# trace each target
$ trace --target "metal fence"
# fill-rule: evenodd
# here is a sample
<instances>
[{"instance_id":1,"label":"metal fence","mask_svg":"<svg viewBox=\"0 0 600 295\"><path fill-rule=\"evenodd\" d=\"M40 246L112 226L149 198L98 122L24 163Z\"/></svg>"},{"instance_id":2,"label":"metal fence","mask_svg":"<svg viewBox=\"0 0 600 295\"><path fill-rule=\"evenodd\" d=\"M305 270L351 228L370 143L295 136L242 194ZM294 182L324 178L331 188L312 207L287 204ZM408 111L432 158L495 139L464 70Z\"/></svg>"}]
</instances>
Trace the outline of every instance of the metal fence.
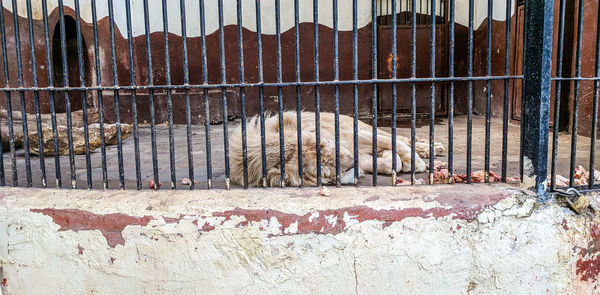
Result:
<instances>
[{"instance_id":1,"label":"metal fence","mask_svg":"<svg viewBox=\"0 0 600 295\"><path fill-rule=\"evenodd\" d=\"M51 120L56 186L63 187L55 105L58 94L65 98L71 188L83 187L77 184L71 117L71 96L80 95L84 123L86 188L93 188L91 155L86 97L94 93L99 114L102 186L107 189L112 176L108 174L103 109L107 104L114 103L119 188L126 189L124 157L135 156L136 189L142 189L145 180L141 168L137 97L143 92L149 100L153 189L159 189L158 145L155 99L156 91L165 92L167 100L170 174L171 188L175 188L178 181L176 170L174 104L185 104L188 175L191 189L195 188L193 150L203 148L206 159L206 188L213 187L213 153L211 149L211 116L215 115L209 107L209 91L217 90L221 92L225 187L230 188L230 156L228 116L228 89L238 90L241 115L244 187L248 187L246 103L250 100L259 102L263 186L267 183L265 135L265 88L276 88L279 119L279 167L282 187L286 182L284 121L284 88L296 88L297 125L301 124L300 111L307 106L301 100L308 95L300 90L309 87L315 109L316 163L321 163L320 134L321 87L334 88L335 138L335 184L341 185L340 150L340 87L352 87L353 147L353 167L359 167L359 87L371 87L371 105L373 186L377 184L378 101L392 99L392 111L397 109L398 85L410 85L410 103L411 185L415 183L417 85L430 85L429 130L429 154L434 155L437 86L444 84L447 101L447 168L451 179L454 172L454 119L456 86L466 87L467 117L466 182L471 183L474 83L485 83L485 144L484 159L485 183L490 181L490 137L502 136L501 181L507 182L507 163L510 85L522 80L521 157L520 176L535 176L540 199L545 201L547 162L551 163L551 191L556 189L556 174L561 100L567 83L573 82L574 99L572 103L570 185L575 184L578 120L579 85L583 81L593 81L593 102L588 189L596 189L594 167L600 61L600 30L596 30L595 71L592 77L581 77L581 61L584 0L579 0L576 46L575 73L573 77L563 76L563 58L553 62L553 49L560 57L564 51L565 0L559 0L558 41L554 44L554 2L550 0L531 0L525 2L522 73L511 67L511 50L515 45L514 12L517 3L506 0L506 11L493 12L494 0L487 0L484 64L485 72L477 76L474 70L475 0L468 0L468 11L466 75L455 75L456 41L456 0L426 1L406 0L370 0L371 20L367 27L359 27L359 0L352 0L352 43L352 69L351 79L340 79L339 5L337 0L331 0L332 44L333 63L325 66L333 68L333 79L320 80L320 57L319 0L313 0L312 45L313 79L301 79L301 45L299 0L294 0L293 51L282 53L281 28L281 0L273 0L274 4L276 81L265 81L264 76L264 57L261 6L265 1L236 1L236 7L224 7L223 0L216 0L218 8L218 45L207 44L205 0L198 0L200 40L199 54L202 68L201 83L190 83L189 58L193 53L188 49L186 7L190 1L180 0L181 51L174 53L169 45L169 17L167 1L161 1L162 20L151 19L152 11L158 9L143 0L143 19L134 19L130 2L124 0L126 21L126 60L118 60L115 19L113 0L102 3L90 0L93 44L87 49L82 36L80 0L73 0L80 85L70 85L64 10L63 0L58 0L57 7L62 71L60 85L52 62L52 41L47 0L41 0L43 39L36 39L32 1L11 0L12 23L5 17L11 13L6 9L0 16L4 86L0 90L5 93L12 181L13 186L19 185L18 170L25 169L27 187L33 184L27 116L36 116L41 184L48 187L44 152L40 95L48 95ZM237 62L239 76L235 82L227 77L226 47L227 42L244 43L244 30L243 5L254 6L256 37L257 81L245 80L247 52L239 45ZM399 77L396 66L391 67L391 76L383 78L378 74L379 60L386 57L378 56L378 26L391 26L391 64L396 65L399 58L397 27L410 28L410 52L409 77ZM493 35L494 17L504 13L505 24L502 74L492 75ZM124 155L121 131L121 97L125 92L130 100L134 146L134 155ZM417 77L417 31L421 25L429 25L429 76ZM164 68L160 69L165 81L159 85L154 83L157 69L153 66L152 22L162 22L162 36L164 44ZM502 134L492 134L490 123L492 115L492 85L494 81L504 81L502 105ZM137 22L144 22L146 83L139 83L139 63L135 63L133 25ZM194 146L192 140L195 127L192 123L191 106L196 99L203 101L205 147ZM361 55L360 59L370 59L371 77L359 77L359 30L370 26L370 56ZM107 5L110 53L101 53L97 7ZM207 46L218 46L220 81L210 82ZM38 86L36 43L43 42L48 86ZM447 75L436 76L436 44L447 43ZM235 9L237 17L237 36L232 40L225 37L224 13ZM25 83L21 36L28 36L32 83ZM175 84L171 78L172 54L182 57L183 82ZM23 128L24 167L19 167L14 135L16 128ZM553 82L555 86L551 159L548 158L549 117ZM284 80L282 54L294 59L295 79ZM102 82L103 54L109 54L112 83ZM13 97L19 95L22 127L13 123ZM26 6L28 35L22 32L17 6ZM298 125L297 143L298 147L297 166L303 167L302 131ZM435 39L439 23L447 25L447 40ZM88 78L84 68L86 56L93 57L94 70ZM5 155L0 153L0 184L5 185ZM123 83L118 70L120 62L128 69L129 83ZM397 113L391 111L391 136L397 137ZM34 114L27 114L26 95L33 95ZM380 97L380 87L392 86L392 97ZM434 156L429 156L429 182L433 184ZM16 63L18 85L14 86L15 73L8 69L11 63ZM317 186L322 184L321 166L317 164ZM173 99L173 91L183 92L184 101ZM16 51L16 61L8 59L10 50ZM354 169L354 183L358 185L359 169ZM258 89L258 96L245 95L251 89ZM397 171L397 157L392 157L393 171ZM392 140L392 153L397 154L396 140ZM7 27L12 27L15 36L7 36ZM112 91L113 102L103 100ZM190 96L191 91L200 91L202 96ZM299 169L299 178L303 179L303 169Z\"/></svg>"}]
</instances>

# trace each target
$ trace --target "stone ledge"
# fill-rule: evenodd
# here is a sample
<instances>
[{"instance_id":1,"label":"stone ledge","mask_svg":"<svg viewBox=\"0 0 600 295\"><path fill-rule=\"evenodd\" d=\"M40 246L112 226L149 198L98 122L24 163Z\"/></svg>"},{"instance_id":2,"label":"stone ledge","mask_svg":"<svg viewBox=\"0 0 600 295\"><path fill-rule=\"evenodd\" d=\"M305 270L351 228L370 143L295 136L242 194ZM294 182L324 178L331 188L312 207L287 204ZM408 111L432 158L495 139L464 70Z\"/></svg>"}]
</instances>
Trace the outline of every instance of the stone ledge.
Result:
<instances>
[{"instance_id":1,"label":"stone ledge","mask_svg":"<svg viewBox=\"0 0 600 295\"><path fill-rule=\"evenodd\" d=\"M575 289L592 294L596 285L598 252L589 245L597 240L595 221L577 216L552 202L539 206L530 192L499 185L456 185L404 187L331 188L331 197L320 196L318 188L294 189L278 189L170 191L98 191L3 188L0 192L0 257L3 294L29 294L58 292L63 294L100 293L174 293L341 293L379 294L397 291L465 293L469 291L488 293L570 293Z\"/></svg>"}]
</instances>

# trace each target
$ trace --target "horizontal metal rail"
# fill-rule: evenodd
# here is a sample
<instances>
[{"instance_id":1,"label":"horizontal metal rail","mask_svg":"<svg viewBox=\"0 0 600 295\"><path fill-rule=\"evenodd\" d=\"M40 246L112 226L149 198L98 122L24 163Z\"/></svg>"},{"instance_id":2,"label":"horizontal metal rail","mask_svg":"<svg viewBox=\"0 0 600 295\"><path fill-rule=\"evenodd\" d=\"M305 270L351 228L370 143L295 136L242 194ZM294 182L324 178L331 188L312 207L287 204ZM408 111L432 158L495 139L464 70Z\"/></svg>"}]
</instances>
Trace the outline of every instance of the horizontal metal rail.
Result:
<instances>
[{"instance_id":1,"label":"horizontal metal rail","mask_svg":"<svg viewBox=\"0 0 600 295\"><path fill-rule=\"evenodd\" d=\"M123 90L174 90L197 89L202 89L206 88L211 89L248 87L274 87L297 86L311 86L369 84L396 83L420 83L443 82L472 81L503 80L514 80L523 79L523 75L518 75L514 76L487 76L459 77L414 78L378 79L356 80L320 81L282 82L235 83L198 84L180 85L131 85L125 86L121 85L115 86L61 87L6 87L0 88L2 92L44 91L51 91L55 92L62 91Z\"/></svg>"}]
</instances>

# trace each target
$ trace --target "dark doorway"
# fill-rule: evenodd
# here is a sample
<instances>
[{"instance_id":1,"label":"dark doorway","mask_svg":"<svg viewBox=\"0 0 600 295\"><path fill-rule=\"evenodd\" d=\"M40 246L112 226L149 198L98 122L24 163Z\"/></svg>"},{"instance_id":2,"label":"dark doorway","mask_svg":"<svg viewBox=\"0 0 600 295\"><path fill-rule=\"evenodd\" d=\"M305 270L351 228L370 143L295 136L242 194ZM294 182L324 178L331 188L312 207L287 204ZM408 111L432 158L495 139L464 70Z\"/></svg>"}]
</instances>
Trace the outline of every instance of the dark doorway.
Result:
<instances>
[{"instance_id":1,"label":"dark doorway","mask_svg":"<svg viewBox=\"0 0 600 295\"><path fill-rule=\"evenodd\" d=\"M77 41L76 21L71 16L65 16L64 20L65 24L65 42L67 62L68 82L69 86L78 87L81 85ZM60 29L60 23L57 23L54 30L52 45L52 57L54 85L58 87L63 86L66 84L63 78L63 68ZM72 111L82 110L82 95L85 93L81 91L69 91L69 99ZM90 70L89 59L87 55L86 44L85 40L82 35L82 48L83 56L85 85L90 87ZM55 104L56 112L66 112L65 92L55 92ZM86 99L88 106L93 106L93 102L89 94Z\"/></svg>"},{"instance_id":2,"label":"dark doorway","mask_svg":"<svg viewBox=\"0 0 600 295\"><path fill-rule=\"evenodd\" d=\"M401 0L397 1L396 22L397 46L397 78L408 78L412 75L410 66L412 57L411 50L412 21L416 21L416 77L430 77L431 27L433 23L431 15L431 1L418 1L416 7L410 7L411 0ZM380 14L378 18L378 78L385 79L391 78L392 62L392 17L391 0L378 0ZM447 34L446 9L445 0L440 0L440 5L436 8L435 29L436 34L435 51L436 57L435 61L436 77L443 77L447 75ZM412 85L408 83L398 83L396 87L397 91L397 104L398 124L410 122L411 104L411 93ZM417 118L427 121L430 114L431 83L416 83L416 106ZM391 119L392 109L392 85L384 82L380 87L379 95L378 116L385 122ZM445 87L444 83L437 83L435 91L436 113L444 116L446 103ZM416 9L416 19L412 20L412 9Z\"/></svg>"},{"instance_id":3,"label":"dark doorway","mask_svg":"<svg viewBox=\"0 0 600 295\"><path fill-rule=\"evenodd\" d=\"M569 58L572 56L573 44L573 19L565 18L565 29L563 47L563 52L557 52L558 44L558 33L560 1L556 1L554 9L554 28L552 62L552 76L555 77L561 76L566 77L570 77L571 62ZM516 2L515 23L515 28L514 38L512 42L514 58L512 67L514 70L514 75L523 75L524 40L525 16L525 0L520 0ZM560 123L559 130L565 130L568 126L569 108L570 90L569 81L563 81L561 85L561 98ZM520 121L522 116L521 112L522 94L523 86L521 81L514 81L512 93L512 110L511 119ZM552 83L550 109L549 121L551 126L554 124L554 120L556 89L557 84L555 80ZM557 62L559 57L563 58L563 73L557 73ZM568 0L566 13L573 4Z\"/></svg>"}]
</instances>

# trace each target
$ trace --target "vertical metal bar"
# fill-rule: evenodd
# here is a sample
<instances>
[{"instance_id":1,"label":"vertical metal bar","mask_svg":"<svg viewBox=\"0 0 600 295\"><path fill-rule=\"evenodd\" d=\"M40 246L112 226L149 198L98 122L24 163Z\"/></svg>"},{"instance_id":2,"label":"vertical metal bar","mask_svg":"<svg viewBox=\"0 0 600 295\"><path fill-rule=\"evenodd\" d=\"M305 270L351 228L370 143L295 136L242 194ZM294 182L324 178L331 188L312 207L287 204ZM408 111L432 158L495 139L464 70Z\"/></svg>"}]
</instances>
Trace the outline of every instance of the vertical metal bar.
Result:
<instances>
[{"instance_id":1,"label":"vertical metal bar","mask_svg":"<svg viewBox=\"0 0 600 295\"><path fill-rule=\"evenodd\" d=\"M207 169L207 189L212 189L212 162L211 149L210 126L210 109L208 95L208 89L203 87L203 92L205 111L205 118L204 122L205 128L206 153ZM206 42L205 27L205 19L204 0L199 0L200 24L201 31L202 53L202 80L204 85L207 85L208 81L207 66Z\"/></svg>"},{"instance_id":2,"label":"vertical metal bar","mask_svg":"<svg viewBox=\"0 0 600 295\"><path fill-rule=\"evenodd\" d=\"M415 82L411 82L411 185L415 185L416 181L415 165L416 161L416 96L416 86ZM411 35L411 78L416 78L416 11L416 0L412 0L412 8Z\"/></svg>"},{"instance_id":3,"label":"vertical metal bar","mask_svg":"<svg viewBox=\"0 0 600 295\"><path fill-rule=\"evenodd\" d=\"M71 177L71 186L73 189L76 188L76 178L75 163L73 145L72 127L71 108L70 97L69 92L67 89L65 92L65 108L67 123L68 142L69 156L70 167ZM65 30L65 22L64 13L63 0L58 0L59 19L60 33L60 40L62 63L63 86L69 87L68 66Z\"/></svg>"},{"instance_id":4,"label":"vertical metal bar","mask_svg":"<svg viewBox=\"0 0 600 295\"><path fill-rule=\"evenodd\" d=\"M248 171L247 148L246 113L245 92L245 88L240 86L240 98L242 135L242 142L243 164L243 172L244 188L248 189ZM240 80L239 82L243 84L245 83L244 59L243 50L244 49L243 42L243 31L242 12L243 14L242 5L242 0L237 0L237 17L238 39L239 74Z\"/></svg>"},{"instance_id":5,"label":"vertical metal bar","mask_svg":"<svg viewBox=\"0 0 600 295\"><path fill-rule=\"evenodd\" d=\"M230 175L229 152L228 127L228 115L227 104L226 87L221 88L223 108L223 127L224 149L225 171L225 185L226 189L230 189ZM225 59L224 36L223 11L223 0L218 0L218 8L219 30L219 37L220 59L221 80L222 84L226 84L226 66Z\"/></svg>"},{"instance_id":6,"label":"vertical metal bar","mask_svg":"<svg viewBox=\"0 0 600 295\"><path fill-rule=\"evenodd\" d=\"M359 171L359 160L358 137L358 83L354 82L353 85L353 138L354 170L354 185L358 187ZM353 63L352 67L353 71L353 80L356 81L358 80L358 24L357 18L358 10L358 0L353 0L353 45Z\"/></svg>"},{"instance_id":7,"label":"vertical metal bar","mask_svg":"<svg viewBox=\"0 0 600 295\"><path fill-rule=\"evenodd\" d=\"M81 99L82 107L83 121L85 148L86 167L87 185L88 189L92 189L91 157L90 156L88 122L86 91L81 91ZM74 0L75 10L75 15L77 40L78 60L80 84L81 87L85 87L84 61L83 56L83 45L81 29L80 16L80 9L79 0Z\"/></svg>"},{"instance_id":8,"label":"vertical metal bar","mask_svg":"<svg viewBox=\"0 0 600 295\"><path fill-rule=\"evenodd\" d=\"M392 158L392 185L396 185L397 158L397 125L397 91L396 84L392 82L392 135L392 154L394 155ZM392 12L391 20L392 26L392 46L391 50L392 56L392 79L397 79L397 21L396 4L396 0L392 0L391 6Z\"/></svg>"},{"instance_id":9,"label":"vertical metal bar","mask_svg":"<svg viewBox=\"0 0 600 295\"><path fill-rule=\"evenodd\" d=\"M385 15L389 14L389 5L390 5L389 1L386 1L386 7L385 14L381 13L381 15ZM381 5L380 6L381 10L383 10L382 7L382 5ZM381 2L380 0L380 5L381 3Z\"/></svg>"},{"instance_id":10,"label":"vertical metal bar","mask_svg":"<svg viewBox=\"0 0 600 295\"><path fill-rule=\"evenodd\" d=\"M429 185L434 183L433 171L434 172L434 138L435 106L435 82L432 81L430 91L430 117L429 140ZM436 10L436 0L431 0L431 25L430 36L431 40L430 47L431 45L430 66L430 75L432 78L435 77L436 62L435 58L436 48L436 16L435 18Z\"/></svg>"},{"instance_id":11,"label":"vertical metal bar","mask_svg":"<svg viewBox=\"0 0 600 295\"><path fill-rule=\"evenodd\" d=\"M468 94L467 101L468 99L467 122L467 163L466 174L467 178L466 181L469 185L471 182L472 146L472 124L473 102L473 81L469 79L468 84ZM474 0L469 0L469 9L468 42L468 68L467 70L469 78L473 77L473 37L473 24L474 4Z\"/></svg>"},{"instance_id":12,"label":"vertical metal bar","mask_svg":"<svg viewBox=\"0 0 600 295\"><path fill-rule=\"evenodd\" d=\"M504 82L504 90L503 113L503 130L502 134L503 138L502 145L502 164L501 181L506 183L507 179L507 159L508 137L509 94L509 82L510 82L507 78ZM511 20L512 4L511 0L507 0L506 7L506 15L505 38L505 49L504 72L505 76L510 75L510 50L511 28Z\"/></svg>"},{"instance_id":13,"label":"vertical metal bar","mask_svg":"<svg viewBox=\"0 0 600 295\"><path fill-rule=\"evenodd\" d=\"M321 160L320 137L320 96L319 87L317 84L315 87L315 109L316 141L316 153L317 175L317 186L322 186L322 181ZM313 21L314 63L314 81L319 82L319 32L318 9L318 0L313 0Z\"/></svg>"},{"instance_id":14,"label":"vertical metal bar","mask_svg":"<svg viewBox=\"0 0 600 295\"><path fill-rule=\"evenodd\" d=\"M189 93L189 88L185 88L185 97L186 119L186 128L188 168L188 176L190 180L190 190L193 190L195 186L194 170L193 165L193 154L192 137L191 114L190 98ZM187 86L189 85L189 70L188 61L187 38L187 27L185 5L185 0L180 0L181 27L182 39L183 70L184 76L184 85Z\"/></svg>"},{"instance_id":15,"label":"vertical metal bar","mask_svg":"<svg viewBox=\"0 0 600 295\"><path fill-rule=\"evenodd\" d=\"M453 141L454 113L454 105L455 85L453 81L450 81L449 88L448 122L448 171L449 183L453 183L453 149L454 145ZM449 54L449 77L454 77L455 66L454 62L455 56L455 0L450 0L449 33L449 47L450 45Z\"/></svg>"},{"instance_id":16,"label":"vertical metal bar","mask_svg":"<svg viewBox=\"0 0 600 295\"><path fill-rule=\"evenodd\" d=\"M551 185L550 190L554 191L556 187L556 172L557 162L558 144L559 146L558 138L560 114L561 92L562 81L557 79L556 83L555 98L554 102L555 104L554 113L552 154L551 169ZM560 56L563 52L564 40L565 9L565 0L561 0L560 3L559 13L558 40L557 54ZM557 58L557 65L556 76L561 75L563 66L563 58Z\"/></svg>"},{"instance_id":17,"label":"vertical metal bar","mask_svg":"<svg viewBox=\"0 0 600 295\"><path fill-rule=\"evenodd\" d=\"M55 110L54 95L54 91L49 91L49 100L51 119L53 142L55 166L56 184L56 188L62 188L62 181L60 165L60 156L58 152L58 138L56 116ZM42 0L42 14L44 30L44 41L45 49L48 84L49 88L53 86L53 70L52 61L50 53L50 43L49 34L48 17L47 4L46 0ZM0 26L4 31L4 25L1 12L0 15ZM6 73L7 69L5 67L5 79L9 79ZM11 114L9 111L9 124L11 121ZM6 66L6 60L3 55L4 63ZM6 41L2 40L2 44L4 45ZM10 123L9 125L9 133L11 130ZM93 7L95 7L94 2L93 0L92 3ZM9 94L7 91L7 96L9 99ZM5 36L3 32L1 36ZM0 7L2 4L0 0Z\"/></svg>"},{"instance_id":18,"label":"vertical metal bar","mask_svg":"<svg viewBox=\"0 0 600 295\"><path fill-rule=\"evenodd\" d=\"M131 100L132 106L133 126L134 144L135 156L135 160L136 180L137 190L142 190L141 170L141 166L139 145L139 141L138 120L137 113L136 90L131 90ZM127 26L128 51L129 55L129 61L130 83L132 86L136 86L135 78L135 66L133 54L133 42L132 29L131 12L130 1L125 1L126 8ZM191 185L193 188L193 181Z\"/></svg>"},{"instance_id":19,"label":"vertical metal bar","mask_svg":"<svg viewBox=\"0 0 600 295\"><path fill-rule=\"evenodd\" d=\"M279 136L280 158L280 175L281 173L280 182L281 180L280 186L284 188L286 183L285 166L285 161L284 136L283 103L282 90L282 86L277 86L278 95L279 127ZM282 82L282 73L281 46L281 39L280 16L280 0L275 0L275 10L276 32L276 44L277 66L277 82L280 83Z\"/></svg>"},{"instance_id":20,"label":"vertical metal bar","mask_svg":"<svg viewBox=\"0 0 600 295\"><path fill-rule=\"evenodd\" d=\"M12 101L10 92L5 92L6 98L7 113L8 117L8 122L9 142L11 154L11 166L12 170L13 186L18 186L18 177L16 163L16 155L14 139L13 123L12 110ZM2 45L2 52L4 75L4 83L5 87L9 87L9 75L7 54L6 41L6 37L4 19L4 14L0 12L0 34ZM3 7L3 2L0 0L0 7Z\"/></svg>"},{"instance_id":21,"label":"vertical metal bar","mask_svg":"<svg viewBox=\"0 0 600 295\"><path fill-rule=\"evenodd\" d=\"M117 152L118 166L120 189L125 189L124 175L123 158L122 146L121 127L120 114L119 91L114 89L114 98L115 116L117 136ZM110 35L112 69L113 83L114 86L118 86L118 81L116 56L117 54L115 46L114 21L113 0L108 0L109 27ZM167 75L169 75L167 71Z\"/></svg>"},{"instance_id":22,"label":"vertical metal bar","mask_svg":"<svg viewBox=\"0 0 600 295\"><path fill-rule=\"evenodd\" d=\"M598 107L598 92L600 84L600 81L596 80L595 79L594 84L593 111L592 126L590 148L589 178L588 188L592 189L594 185L595 169L594 167L595 161L596 141L597 135ZM600 30L596 27L596 54L595 77L600 77ZM598 9L597 19L596 24L600 23L600 6L599 4Z\"/></svg>"},{"instance_id":23,"label":"vertical metal bar","mask_svg":"<svg viewBox=\"0 0 600 295\"><path fill-rule=\"evenodd\" d=\"M177 181L176 177L175 164L175 151L174 146L173 123L172 91L169 87L166 91L167 97L168 124L169 126L169 147L170 163L171 185L171 189L175 189ZM167 2L166 0L162 0L163 32L164 45L165 57L165 71L166 85L171 86L170 62L169 41L168 36L169 32L168 27L168 21Z\"/></svg>"},{"instance_id":24,"label":"vertical metal bar","mask_svg":"<svg viewBox=\"0 0 600 295\"><path fill-rule=\"evenodd\" d=\"M523 145L525 133L525 126L527 123L528 116L521 116L520 133L520 145L519 168L519 174L522 183L524 180L523 160L524 158L524 147ZM527 48L527 30L524 29L523 34L523 48ZM523 54L522 59L522 65L523 71L526 63L526 56L527 55ZM521 111L525 110L525 100L521 98ZM526 79L522 79L522 90L525 86ZM524 15L527 15L527 7L528 6L524 5Z\"/></svg>"},{"instance_id":25,"label":"vertical metal bar","mask_svg":"<svg viewBox=\"0 0 600 295\"><path fill-rule=\"evenodd\" d=\"M422 16L423 8L422 10L423 4L423 0L419 0L419 24L422 24Z\"/></svg>"},{"instance_id":26,"label":"vertical metal bar","mask_svg":"<svg viewBox=\"0 0 600 295\"><path fill-rule=\"evenodd\" d=\"M372 111L372 146L373 186L377 186L377 115L378 105L377 107L378 99L378 85L373 83ZM372 19L371 44L372 58L371 62L372 72L372 79L377 79L377 15L377 9L376 2L372 0Z\"/></svg>"},{"instance_id":27,"label":"vertical metal bar","mask_svg":"<svg viewBox=\"0 0 600 295\"><path fill-rule=\"evenodd\" d=\"M40 104L39 99L39 91L33 91L36 115L36 119L38 136L38 145L40 165L41 179L42 187L47 187L47 182L45 164L45 160L43 148L43 141ZM33 27L33 20L31 0L26 1L27 13L28 27L31 62L33 87L38 87L37 68L37 61L35 51L35 39ZM0 164L2 183L4 182L4 170L3 159L0 159ZM3 157L2 152L0 152L0 157Z\"/></svg>"},{"instance_id":28,"label":"vertical metal bar","mask_svg":"<svg viewBox=\"0 0 600 295\"><path fill-rule=\"evenodd\" d=\"M398 4L399 6L398 13L403 13L403 1L405 4L407 0L399 0ZM401 18L400 20L400 24L402 25L406 25L406 17L404 14L404 19ZM396 12L395 14L397 14Z\"/></svg>"},{"instance_id":29,"label":"vertical metal bar","mask_svg":"<svg viewBox=\"0 0 600 295\"><path fill-rule=\"evenodd\" d=\"M4 147L0 148L0 186L4 186L6 185L5 176L4 157L4 153L3 148ZM7 65L6 64L6 59L3 60L3 65L5 68L4 75L8 72L6 69ZM2 42L4 42L4 33L2 33ZM2 136L0 131L0 142L2 142ZM4 87L8 87L9 85L5 83ZM43 151L40 151L40 152L43 158ZM38 125L38 134L39 132L39 123ZM43 184L44 182L44 177L42 180ZM4 54L5 50L3 50L3 56ZM42 169L44 169L44 166L42 166ZM6 80L6 75L4 77ZM45 176L43 173L43 177ZM8 94L8 92L5 93ZM44 172L44 170L41 171ZM1 5L1 0L0 3Z\"/></svg>"},{"instance_id":30,"label":"vertical metal bar","mask_svg":"<svg viewBox=\"0 0 600 295\"><path fill-rule=\"evenodd\" d=\"M340 107L339 102L339 85L336 84L334 87L335 111L335 146L336 168L336 186L341 186L340 158L340 126L339 117ZM338 17L338 0L333 0L333 24L334 34L333 39L334 71L334 81L339 81L339 40Z\"/></svg>"},{"instance_id":31,"label":"vertical metal bar","mask_svg":"<svg viewBox=\"0 0 600 295\"><path fill-rule=\"evenodd\" d=\"M101 90L97 90L97 101L99 117L99 122L101 142L101 158L102 164L103 186L104 189L108 189L108 179L106 159L106 149L104 127L103 100L103 95ZM93 26L95 61L96 78L96 82L97 86L102 86L101 73L100 59L99 52L98 31L97 24L97 17L96 0L92 0L91 4L92 8L92 20Z\"/></svg>"},{"instance_id":32,"label":"vertical metal bar","mask_svg":"<svg viewBox=\"0 0 600 295\"><path fill-rule=\"evenodd\" d=\"M25 95L24 91L19 91L21 110L22 124L23 132L24 154L25 158L27 187L31 187L32 183L31 167L30 160L29 141L28 136L27 117L25 99ZM23 81L22 58L21 54L20 33L18 19L18 11L17 4L16 0L12 0L13 18L17 64L17 71L18 83L19 87L23 87Z\"/></svg>"},{"instance_id":33,"label":"vertical metal bar","mask_svg":"<svg viewBox=\"0 0 600 295\"><path fill-rule=\"evenodd\" d=\"M149 92L150 115L151 119L151 133L152 155L153 169L154 187L155 191L159 189L158 161L157 158L156 132L155 119L154 90L154 89L150 87ZM148 0L143 0L144 12L145 33L146 45L147 61L148 81L148 86L154 86L153 76L150 33Z\"/></svg>"},{"instance_id":34,"label":"vertical metal bar","mask_svg":"<svg viewBox=\"0 0 600 295\"><path fill-rule=\"evenodd\" d=\"M486 107L485 130L485 151L484 170L485 172L484 181L489 184L490 158L490 128L491 106L491 94L492 96L491 87L491 80L486 80ZM488 27L487 30L486 73L488 77L492 75L492 71L491 56L492 46L493 14L493 0L488 0L487 23Z\"/></svg>"},{"instance_id":35,"label":"vertical metal bar","mask_svg":"<svg viewBox=\"0 0 600 295\"><path fill-rule=\"evenodd\" d=\"M298 156L298 170L300 181L300 187L303 187L303 176L302 141L302 135L301 112L301 97L300 86L296 86L296 97L297 101L296 105L297 123L297 134ZM296 82L300 82L300 75L301 71L300 66L300 51L299 28L299 0L294 0L294 17L295 25L294 23L295 31L295 58L296 78Z\"/></svg>"},{"instance_id":36,"label":"vertical metal bar","mask_svg":"<svg viewBox=\"0 0 600 295\"><path fill-rule=\"evenodd\" d=\"M261 85L259 88L260 122L261 136L261 142L262 176L262 186L267 188L266 154L265 131L265 124L264 99L264 95L263 86ZM261 15L260 0L256 0L255 5L256 14L257 38L257 56L258 78L258 82L262 84L263 82L263 66L262 43L261 20Z\"/></svg>"},{"instance_id":37,"label":"vertical metal bar","mask_svg":"<svg viewBox=\"0 0 600 295\"><path fill-rule=\"evenodd\" d=\"M521 111L528 116L524 130L524 157L523 162L531 162L531 167L528 163L527 176L535 179L538 196L538 200L542 202L546 200L546 189L548 134L549 105L551 86L551 70L553 35L553 23L554 1L550 0L526 1L526 24L525 28L527 44L525 51L526 61L524 71L525 88L523 97L525 108Z\"/></svg>"},{"instance_id":38,"label":"vertical metal bar","mask_svg":"<svg viewBox=\"0 0 600 295\"><path fill-rule=\"evenodd\" d=\"M570 170L570 186L573 186L574 182L575 171L576 163L577 135L578 123L578 115L580 91L580 81L575 79L574 84L573 115L572 120L571 147ZM577 30L576 57L575 66L576 64L575 75L576 79L581 77L581 60L583 25L583 20L584 0L579 0L579 6Z\"/></svg>"}]
</instances>

